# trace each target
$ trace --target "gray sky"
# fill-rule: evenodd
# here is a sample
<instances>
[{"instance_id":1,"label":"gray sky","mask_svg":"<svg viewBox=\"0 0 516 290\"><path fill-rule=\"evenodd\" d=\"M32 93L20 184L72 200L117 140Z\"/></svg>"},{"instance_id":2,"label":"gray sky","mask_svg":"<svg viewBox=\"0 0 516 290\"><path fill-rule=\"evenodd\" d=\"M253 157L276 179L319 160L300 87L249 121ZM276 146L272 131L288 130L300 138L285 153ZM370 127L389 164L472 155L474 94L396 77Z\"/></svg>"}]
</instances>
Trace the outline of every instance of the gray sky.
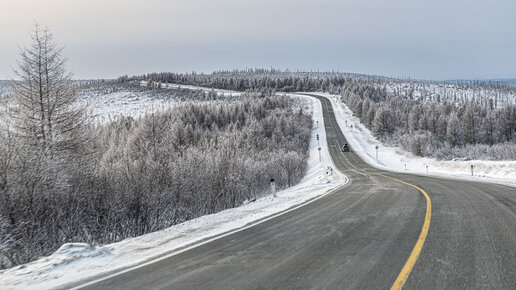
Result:
<instances>
[{"instance_id":1,"label":"gray sky","mask_svg":"<svg viewBox=\"0 0 516 290\"><path fill-rule=\"evenodd\" d=\"M0 79L12 77L12 68L18 58L18 48L29 44L31 30L35 21L53 31L57 43L66 47L64 53L69 58L68 67L78 78L105 78L162 71L185 72L189 71L206 72L222 69L269 67L325 71L331 70L402 77L433 79L476 78L516 78L516 1L512 0L299 0L41 0L0 0Z\"/></svg>"}]
</instances>

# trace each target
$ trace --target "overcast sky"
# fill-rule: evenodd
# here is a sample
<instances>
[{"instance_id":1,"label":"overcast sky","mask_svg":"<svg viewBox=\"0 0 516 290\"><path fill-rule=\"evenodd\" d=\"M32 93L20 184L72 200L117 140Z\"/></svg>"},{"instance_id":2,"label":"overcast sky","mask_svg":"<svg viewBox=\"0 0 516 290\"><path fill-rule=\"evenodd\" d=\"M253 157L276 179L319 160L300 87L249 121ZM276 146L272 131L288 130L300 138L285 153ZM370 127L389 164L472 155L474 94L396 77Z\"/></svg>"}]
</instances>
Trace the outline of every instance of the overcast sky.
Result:
<instances>
[{"instance_id":1,"label":"overcast sky","mask_svg":"<svg viewBox=\"0 0 516 290\"><path fill-rule=\"evenodd\" d=\"M28 45L35 21L54 32L56 42L65 47L65 55L69 58L68 67L77 78L106 78L163 71L182 72L210 72L214 70L255 67L350 72L425 79L490 78L516 78L516 0L261 0L0 0L0 80L12 77L12 67L16 66L20 47Z\"/></svg>"}]
</instances>

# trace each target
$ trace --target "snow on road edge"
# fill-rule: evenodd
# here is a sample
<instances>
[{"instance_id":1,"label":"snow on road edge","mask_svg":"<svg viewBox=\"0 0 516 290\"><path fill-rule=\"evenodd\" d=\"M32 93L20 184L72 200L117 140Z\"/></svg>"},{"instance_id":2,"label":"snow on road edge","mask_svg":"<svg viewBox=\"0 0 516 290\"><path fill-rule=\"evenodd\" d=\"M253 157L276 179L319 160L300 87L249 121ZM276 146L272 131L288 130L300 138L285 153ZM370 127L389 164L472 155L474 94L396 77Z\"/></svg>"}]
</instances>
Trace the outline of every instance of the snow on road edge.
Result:
<instances>
[{"instance_id":1,"label":"snow on road edge","mask_svg":"<svg viewBox=\"0 0 516 290\"><path fill-rule=\"evenodd\" d=\"M287 210L294 206L302 204L317 197L321 197L347 182L347 177L335 169L332 176L328 176L328 168L333 166L328 150L321 103L316 99L304 96L298 96L310 101L313 112L312 118L314 124L310 144L307 173L300 183L292 187L277 193L277 198L267 196L256 201L231 209L214 214L200 217L171 227L164 230L129 239L116 243L95 247L81 243L74 243L66 244L50 256L43 257L33 262L0 271L0 289L28 289L32 288L43 289L58 287L120 269L135 267L149 260L167 255L174 250L190 245L227 232L240 230L250 223ZM317 142L315 134L320 135L321 157L320 162ZM318 120L320 125L315 125Z\"/></svg>"}]
</instances>

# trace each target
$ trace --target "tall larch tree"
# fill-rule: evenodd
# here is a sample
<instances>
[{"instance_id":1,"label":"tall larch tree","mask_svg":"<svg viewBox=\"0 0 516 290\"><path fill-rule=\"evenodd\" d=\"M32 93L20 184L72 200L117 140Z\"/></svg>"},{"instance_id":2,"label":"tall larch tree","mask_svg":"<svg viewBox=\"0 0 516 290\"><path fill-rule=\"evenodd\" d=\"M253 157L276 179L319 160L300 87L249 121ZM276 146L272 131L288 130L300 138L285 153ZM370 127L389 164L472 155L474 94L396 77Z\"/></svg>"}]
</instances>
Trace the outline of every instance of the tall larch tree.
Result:
<instances>
[{"instance_id":1,"label":"tall larch tree","mask_svg":"<svg viewBox=\"0 0 516 290\"><path fill-rule=\"evenodd\" d=\"M36 25L31 36L32 42L30 46L21 49L18 64L18 69L14 70L19 80L12 81L13 97L16 108L13 115L15 121L16 133L30 145L39 148L43 154L52 158L56 153L77 149L86 141L84 131L87 120L83 109L77 107L75 103L76 99L76 93L71 78L71 74L66 71L65 65L67 59L62 55L63 49L55 44L53 34L47 29Z\"/></svg>"}]
</instances>

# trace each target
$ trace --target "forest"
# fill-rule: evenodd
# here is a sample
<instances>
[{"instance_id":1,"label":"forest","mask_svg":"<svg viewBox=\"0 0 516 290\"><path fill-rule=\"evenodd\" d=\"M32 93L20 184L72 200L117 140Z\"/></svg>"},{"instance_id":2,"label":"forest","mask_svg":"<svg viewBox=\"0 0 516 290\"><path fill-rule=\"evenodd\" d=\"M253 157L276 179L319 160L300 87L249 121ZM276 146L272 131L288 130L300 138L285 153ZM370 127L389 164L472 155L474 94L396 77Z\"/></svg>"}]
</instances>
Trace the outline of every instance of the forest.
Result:
<instances>
[{"instance_id":1,"label":"forest","mask_svg":"<svg viewBox=\"0 0 516 290\"><path fill-rule=\"evenodd\" d=\"M278 190L297 183L304 176L312 125L311 113L303 111L304 102L283 95L271 93L248 93L214 102L215 95L196 92L179 96L184 101L163 110L150 110L141 117L123 116L106 121L95 121L84 106L78 104L77 85L66 71L62 50L54 44L52 34L45 30L36 30L33 45L22 50L18 74L19 80L12 82L8 95L4 95L0 115L0 269L22 264L52 253L64 243L83 242L95 245L109 243L163 229L193 218L227 209L269 194L270 179L274 177ZM105 86L115 89L121 83L116 81ZM158 90L160 98L167 97L164 91Z\"/></svg>"},{"instance_id":2,"label":"forest","mask_svg":"<svg viewBox=\"0 0 516 290\"><path fill-rule=\"evenodd\" d=\"M387 144L397 145L418 156L432 157L444 160L458 159L516 160L516 104L509 102L496 106L494 99L479 98L450 101L446 99L432 101L418 100L413 97L402 97L367 84L352 84L343 87L342 100L375 136Z\"/></svg>"},{"instance_id":3,"label":"forest","mask_svg":"<svg viewBox=\"0 0 516 290\"><path fill-rule=\"evenodd\" d=\"M137 119L126 117L111 123L90 125L81 132L89 138L86 143L72 150L59 148L59 152L52 155L38 154L32 146L10 132L3 131L0 146L0 260L2 268L26 262L53 251L66 242L108 243L162 229L189 219L240 205L246 200L256 199L268 193L270 178L275 178L278 188L284 188L297 183L304 174L311 129L311 116L300 110L293 110L288 97L251 95L229 104L184 103L166 111L151 113Z\"/></svg>"}]
</instances>

